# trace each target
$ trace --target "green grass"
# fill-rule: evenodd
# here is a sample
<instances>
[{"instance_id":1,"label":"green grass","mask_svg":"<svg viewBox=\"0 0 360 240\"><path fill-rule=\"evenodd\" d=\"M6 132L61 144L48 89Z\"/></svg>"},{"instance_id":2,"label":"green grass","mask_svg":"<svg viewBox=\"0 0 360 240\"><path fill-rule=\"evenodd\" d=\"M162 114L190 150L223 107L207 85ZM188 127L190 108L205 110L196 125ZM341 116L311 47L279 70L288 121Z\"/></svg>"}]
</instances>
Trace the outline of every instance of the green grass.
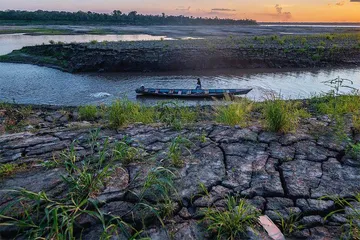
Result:
<instances>
[{"instance_id":1,"label":"green grass","mask_svg":"<svg viewBox=\"0 0 360 240\"><path fill-rule=\"evenodd\" d=\"M118 128L126 125L132 123L140 122L146 124L152 123L156 121L156 114L155 109L151 107L147 107L143 106L138 103L134 103L126 99L124 100L120 100L113 102L111 106L109 106L108 111L108 115L111 127Z\"/></svg>"},{"instance_id":2,"label":"green grass","mask_svg":"<svg viewBox=\"0 0 360 240\"><path fill-rule=\"evenodd\" d=\"M5 164L1 164L0 167L0 178L5 177L11 175L16 172L19 167L17 164L14 164L9 163Z\"/></svg>"},{"instance_id":3,"label":"green grass","mask_svg":"<svg viewBox=\"0 0 360 240\"><path fill-rule=\"evenodd\" d=\"M28 34L45 35L63 35L72 33L72 31L70 30L56 29L38 28L32 28L34 29L28 28L30 29L6 29L0 30L0 34L8 34L23 33Z\"/></svg>"},{"instance_id":4,"label":"green grass","mask_svg":"<svg viewBox=\"0 0 360 240\"><path fill-rule=\"evenodd\" d=\"M160 122L164 123L169 126L177 130L178 130L182 129L184 125L190 124L194 123L197 119L198 117L198 113L194 110L187 107L181 107L179 103L180 102L172 101L166 101L168 102L163 102L159 104L156 108L159 114L159 118Z\"/></svg>"},{"instance_id":5,"label":"green grass","mask_svg":"<svg viewBox=\"0 0 360 240\"><path fill-rule=\"evenodd\" d=\"M334 211L330 213L325 217L325 221L329 218L335 214L339 213L343 213L346 207L348 209L348 213L346 216L347 221L346 222L342 227L343 232L341 238L342 239L356 239L354 240L360 239L360 211L358 207L358 205L360 202L360 193L358 193L352 198L343 198L327 196L322 199L330 199L334 201L337 206L339 206L340 209Z\"/></svg>"},{"instance_id":6,"label":"green grass","mask_svg":"<svg viewBox=\"0 0 360 240\"><path fill-rule=\"evenodd\" d=\"M135 161L140 159L140 152L137 148L133 147L131 147L130 143L125 137L123 140L115 143L115 146L113 150L113 160L122 162L125 165L127 165Z\"/></svg>"},{"instance_id":7,"label":"green grass","mask_svg":"<svg viewBox=\"0 0 360 240\"><path fill-rule=\"evenodd\" d=\"M302 104L299 102L292 102L279 99L274 97L273 99L267 100L262 104L263 112L263 116L265 125L270 131L277 132L284 132L284 133L292 131L296 129L299 123L300 118L305 118L310 116L308 112L300 106Z\"/></svg>"},{"instance_id":8,"label":"green grass","mask_svg":"<svg viewBox=\"0 0 360 240\"><path fill-rule=\"evenodd\" d=\"M189 147L192 145L192 142L189 140L180 136L179 136L172 140L172 141L169 148L168 155L169 160L170 158L171 164L175 167L183 167L184 163L182 159L182 151L184 148L190 153Z\"/></svg>"},{"instance_id":9,"label":"green grass","mask_svg":"<svg viewBox=\"0 0 360 240\"><path fill-rule=\"evenodd\" d=\"M205 212L205 216L203 221L207 224L207 228L210 233L217 233L217 239L232 239L230 240L239 239L243 239L244 235L246 237L247 227L255 228L258 224L258 218L261 213L243 199L238 202L235 197L229 197L227 201L227 206L225 210L221 210L212 208L208 208Z\"/></svg>"},{"instance_id":10,"label":"green grass","mask_svg":"<svg viewBox=\"0 0 360 240\"><path fill-rule=\"evenodd\" d=\"M300 224L301 216L300 214L292 212L289 213L289 216L284 217L279 213L277 211L276 215L277 214L280 219L281 220L276 221L276 223L280 229L282 233L286 236L290 236L297 231L304 229L304 226Z\"/></svg>"},{"instance_id":11,"label":"green grass","mask_svg":"<svg viewBox=\"0 0 360 240\"><path fill-rule=\"evenodd\" d=\"M248 124L250 120L250 114L253 108L253 105L251 101L245 99L241 99L231 102L229 98L225 98L225 102L230 102L229 104L216 106L214 108L216 118L216 122L232 126L238 125L242 127L246 127Z\"/></svg>"},{"instance_id":12,"label":"green grass","mask_svg":"<svg viewBox=\"0 0 360 240\"><path fill-rule=\"evenodd\" d=\"M80 119L84 120L88 120L91 121L96 119L97 117L97 107L92 105L87 105L89 106L85 106L79 107L79 113Z\"/></svg>"}]
</instances>

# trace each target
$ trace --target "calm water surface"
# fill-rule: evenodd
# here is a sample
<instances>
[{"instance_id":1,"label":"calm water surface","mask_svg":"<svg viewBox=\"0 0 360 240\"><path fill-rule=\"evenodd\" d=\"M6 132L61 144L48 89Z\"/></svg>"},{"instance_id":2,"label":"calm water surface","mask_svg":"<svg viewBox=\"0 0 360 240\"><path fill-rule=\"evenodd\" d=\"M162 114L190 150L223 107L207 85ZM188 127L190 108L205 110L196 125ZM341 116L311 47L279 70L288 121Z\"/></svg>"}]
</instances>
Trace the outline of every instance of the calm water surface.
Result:
<instances>
[{"instance_id":1,"label":"calm water surface","mask_svg":"<svg viewBox=\"0 0 360 240\"><path fill-rule=\"evenodd\" d=\"M155 104L159 99L145 98L138 98L134 90L142 84L147 87L166 88L195 88L197 76L201 78L204 88L254 88L246 97L256 100L262 100L270 93L280 93L285 98L305 98L317 93L326 92L331 89L321 82L340 76L354 81L354 87L360 88L360 68L344 69L329 69L305 71L294 71L284 70L272 72L261 70L229 70L225 72L203 71L185 73L173 72L157 74L133 74L113 73L71 74L48 68L24 64L0 63L0 101L14 101L18 103L63 105L74 105L110 103L116 99L126 97L134 101L138 101L148 104ZM185 102L189 105L212 103L210 101L200 101L190 100Z\"/></svg>"},{"instance_id":2,"label":"calm water surface","mask_svg":"<svg viewBox=\"0 0 360 240\"><path fill-rule=\"evenodd\" d=\"M158 40L162 39L166 40L170 40L172 38L167 38L164 36L154 36L145 34L125 35L70 35L45 35L35 36L20 34L0 34L0 55L4 55L9 53L15 50L20 49L25 46L31 46L45 44L49 44L49 41L52 40L56 42L63 42L67 43L76 42L89 42L93 40L102 41L141 41Z\"/></svg>"}]
</instances>

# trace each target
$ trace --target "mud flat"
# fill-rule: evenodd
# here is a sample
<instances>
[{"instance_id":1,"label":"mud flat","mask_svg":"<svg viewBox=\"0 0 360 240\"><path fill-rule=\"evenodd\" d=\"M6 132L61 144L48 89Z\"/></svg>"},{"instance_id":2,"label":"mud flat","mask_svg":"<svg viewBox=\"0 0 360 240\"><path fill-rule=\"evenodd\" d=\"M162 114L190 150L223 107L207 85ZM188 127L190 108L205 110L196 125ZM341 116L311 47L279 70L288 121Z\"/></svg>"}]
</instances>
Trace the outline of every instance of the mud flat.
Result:
<instances>
[{"instance_id":1,"label":"mud flat","mask_svg":"<svg viewBox=\"0 0 360 240\"><path fill-rule=\"evenodd\" d=\"M126 144L140 154L140 158L125 161L119 159L113 162L109 176L90 197L105 216L117 217L135 228L128 232L139 231L141 236L153 239L214 239L216 233L207 230L203 212L210 208L226 210L227 196L232 195L244 198L250 204L277 223L283 219L292 219L297 216L296 220L285 220L300 226L289 233L292 239L338 239L348 233L346 229L356 226L347 225L348 221L359 209L359 203L352 199L360 193L360 162L347 153L345 145L337 140L335 131L328 131L336 125L327 115L320 115L302 119L297 130L291 133L284 134L270 132L255 121L247 127L232 127L215 123L209 119L184 127L180 130L161 124L131 124L126 127L118 129L109 128L105 119L87 121L80 120L77 108L41 108L27 109L26 123L14 133L4 133L0 135L0 164L2 171L0 178L0 186L2 190L23 188L35 192L44 191L50 198L59 201L73 191L61 176L68 176L66 156L74 156L79 163L106 150L106 161L111 161L116 146L121 142ZM172 169L174 189L168 190L170 206L158 199L164 195L151 194L162 182L148 182L151 174L164 168ZM98 239L105 232L102 223L93 217L78 217L75 235L83 234L83 239ZM0 191L0 213L15 217L21 216L22 212L11 202L17 199L13 192ZM173 166L168 154L176 139L189 139L191 144L180 150L181 164ZM255 224L245 239L271 239ZM17 233L16 227L0 227L0 239L12 239ZM354 127L348 117L344 126L345 135L360 140L360 135L354 131ZM140 208L145 204L150 205L158 204L155 209L172 209L160 218L148 209ZM4 124L9 114L16 114L25 110L8 108L1 111L0 123ZM344 208L329 196L350 199L344 210L325 218L330 213ZM118 229L117 233L110 231L110 236L126 239L125 229ZM150 185L154 187L147 191L145 197L137 198L143 193L143 187ZM17 166L11 172L11 166Z\"/></svg>"},{"instance_id":2,"label":"mud flat","mask_svg":"<svg viewBox=\"0 0 360 240\"><path fill-rule=\"evenodd\" d=\"M342 66L357 66L360 61L360 46L358 34L327 34L312 36L292 36L242 37L230 36L226 38L214 38L191 40L159 41L117 42L96 42L81 44L65 44L61 43L50 45L44 45L24 48L18 51L14 51L10 54L0 57L0 61L9 62L30 63L52 67L71 72L150 72L180 70L193 70L235 68L239 69L250 68L304 68Z\"/></svg>"}]
</instances>

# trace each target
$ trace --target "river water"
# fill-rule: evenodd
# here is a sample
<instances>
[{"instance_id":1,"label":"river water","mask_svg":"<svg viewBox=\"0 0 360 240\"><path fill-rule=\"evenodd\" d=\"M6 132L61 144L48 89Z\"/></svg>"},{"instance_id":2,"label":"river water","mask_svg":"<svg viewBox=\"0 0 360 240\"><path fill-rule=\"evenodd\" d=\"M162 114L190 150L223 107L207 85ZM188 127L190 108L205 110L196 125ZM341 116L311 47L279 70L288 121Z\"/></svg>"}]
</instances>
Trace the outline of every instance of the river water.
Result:
<instances>
[{"instance_id":1,"label":"river water","mask_svg":"<svg viewBox=\"0 0 360 240\"><path fill-rule=\"evenodd\" d=\"M159 99L137 97L134 90L141 85L158 88L192 88L196 86L196 78L200 76L204 88L254 88L246 97L255 100L262 100L271 93L280 94L285 98L297 99L310 97L311 95L329 91L330 87L321 82L340 76L354 81L353 87L360 88L360 68L342 69L329 69L301 71L297 70L237 70L184 72L174 72L151 74L106 73L74 74L62 72L54 69L25 64L0 63L0 101L13 102L27 104L75 105L94 104L108 104L117 99L125 97L134 101L139 101L145 104L155 104ZM212 101L187 100L186 105L207 104Z\"/></svg>"},{"instance_id":2,"label":"river water","mask_svg":"<svg viewBox=\"0 0 360 240\"><path fill-rule=\"evenodd\" d=\"M107 73L71 74L48 68L25 64L0 63L0 101L13 102L27 104L75 105L94 104L108 104L117 99L126 97L131 100L154 105L159 99L137 97L134 90L140 86L159 88L195 88L197 78L200 77L204 88L254 88L246 97L255 100L262 100L271 93L280 94L285 98L297 99L310 97L311 95L326 92L331 89L321 82L339 77L354 81L353 87L360 88L360 68L342 69L302 70L276 70L272 69L211 71L207 70L192 72L172 72L151 74ZM0 55L25 46L47 43L51 40L66 42L85 42L93 40L102 41L129 41L170 39L165 37L142 34L132 35L71 35L49 36L31 36L19 34L0 35ZM211 103L211 101L187 100L186 104L190 105Z\"/></svg>"},{"instance_id":3,"label":"river water","mask_svg":"<svg viewBox=\"0 0 360 240\"><path fill-rule=\"evenodd\" d=\"M158 40L162 39L167 40L172 40L164 36L156 36L145 34L121 35L92 35L88 34L76 35L42 35L36 36L26 35L19 33L21 34L0 34L0 55L4 55L9 53L15 50L20 49L25 46L31 46L45 44L49 44L50 41L59 42L63 42L67 43L76 42L82 43L83 42L89 42L93 40L100 41L141 41Z\"/></svg>"}]
</instances>

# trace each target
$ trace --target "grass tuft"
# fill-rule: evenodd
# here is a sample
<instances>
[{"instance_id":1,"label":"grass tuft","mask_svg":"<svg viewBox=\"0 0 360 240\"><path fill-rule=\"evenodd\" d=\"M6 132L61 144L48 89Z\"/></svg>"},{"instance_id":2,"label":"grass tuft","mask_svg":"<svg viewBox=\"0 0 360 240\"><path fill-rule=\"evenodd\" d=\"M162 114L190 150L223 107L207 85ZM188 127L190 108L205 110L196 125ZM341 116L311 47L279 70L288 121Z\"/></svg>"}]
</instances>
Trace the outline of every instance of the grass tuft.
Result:
<instances>
[{"instance_id":1,"label":"grass tuft","mask_svg":"<svg viewBox=\"0 0 360 240\"><path fill-rule=\"evenodd\" d=\"M87 105L89 106L83 106L79 108L79 113L80 119L85 120L91 121L96 119L97 115L97 107L92 105Z\"/></svg>"},{"instance_id":2,"label":"grass tuft","mask_svg":"<svg viewBox=\"0 0 360 240\"><path fill-rule=\"evenodd\" d=\"M248 125L250 118L250 114L253 108L253 106L252 102L246 99L238 99L226 105L215 106L214 108L216 119L217 122L232 126L238 125L242 127L246 127ZM229 102L231 101L230 97L225 97L225 102Z\"/></svg>"},{"instance_id":3,"label":"grass tuft","mask_svg":"<svg viewBox=\"0 0 360 240\"><path fill-rule=\"evenodd\" d=\"M242 239L242 237L246 236L247 228L250 227L254 228L258 223L258 217L260 216L260 212L251 205L247 203L245 199L240 199L239 203L235 197L229 197L227 201L227 208L223 211L218 209L208 208L205 212L204 222L208 225L208 231L213 233L216 232L217 234L217 239Z\"/></svg>"},{"instance_id":4,"label":"grass tuft","mask_svg":"<svg viewBox=\"0 0 360 240\"><path fill-rule=\"evenodd\" d=\"M301 103L299 102L288 102L284 100L277 98L273 98L273 99L265 101L263 105L263 116L265 120L265 124L267 128L271 131L276 132L287 132L295 130L297 128L300 118L305 118L310 116L308 112L304 109L300 107Z\"/></svg>"}]
</instances>

